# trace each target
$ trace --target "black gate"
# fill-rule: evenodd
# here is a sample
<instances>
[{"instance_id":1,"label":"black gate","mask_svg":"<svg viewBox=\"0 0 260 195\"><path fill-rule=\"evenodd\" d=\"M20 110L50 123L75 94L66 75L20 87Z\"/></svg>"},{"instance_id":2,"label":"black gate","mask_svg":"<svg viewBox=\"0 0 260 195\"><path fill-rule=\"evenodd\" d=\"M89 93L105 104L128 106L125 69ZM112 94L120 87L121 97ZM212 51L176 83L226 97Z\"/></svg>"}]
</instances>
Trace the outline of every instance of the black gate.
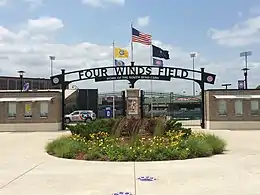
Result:
<instances>
[{"instance_id":1,"label":"black gate","mask_svg":"<svg viewBox=\"0 0 260 195\"><path fill-rule=\"evenodd\" d=\"M169 81L173 78L181 79L186 80L190 80L199 84L201 91L201 113L204 113L204 94L205 84L214 84L215 82L216 75L203 71L206 69L202 68L200 70L182 69L184 68L169 67L145 66L135 66L133 61L130 66L118 67L111 66L95 68L78 70L69 72L65 72L65 68L61 70L61 74L52 76L51 79L53 85L61 85L62 91L62 101L61 105L62 109L62 129L65 129L65 90L69 84L77 81L93 79L97 82L105 81L122 80L128 80L130 83L130 87L133 88L137 80L150 80ZM204 114L201 114L201 127L204 128L205 126L205 118ZM67 75L73 76L74 74L74 79L67 80ZM195 74L200 76L197 78L191 76ZM153 115L153 112L150 113Z\"/></svg>"}]
</instances>

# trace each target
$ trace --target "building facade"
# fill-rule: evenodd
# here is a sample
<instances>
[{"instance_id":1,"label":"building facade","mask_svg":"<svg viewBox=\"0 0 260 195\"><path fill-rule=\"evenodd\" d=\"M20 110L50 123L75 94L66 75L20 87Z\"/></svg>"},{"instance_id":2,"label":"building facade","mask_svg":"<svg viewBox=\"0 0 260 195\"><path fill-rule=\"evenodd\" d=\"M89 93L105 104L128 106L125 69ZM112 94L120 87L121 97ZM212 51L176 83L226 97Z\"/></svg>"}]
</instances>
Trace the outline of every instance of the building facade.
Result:
<instances>
[{"instance_id":1,"label":"building facade","mask_svg":"<svg viewBox=\"0 0 260 195\"><path fill-rule=\"evenodd\" d=\"M0 91L0 131L56 131L61 129L61 93L58 91L36 91L38 92L30 91L26 92L12 91Z\"/></svg>"},{"instance_id":2,"label":"building facade","mask_svg":"<svg viewBox=\"0 0 260 195\"><path fill-rule=\"evenodd\" d=\"M215 130L260 130L260 106L259 108L260 100L260 90L258 89L239 90L235 89L230 89L226 90L220 89L222 90L207 90L205 93L205 121L206 129Z\"/></svg>"},{"instance_id":3,"label":"building facade","mask_svg":"<svg viewBox=\"0 0 260 195\"><path fill-rule=\"evenodd\" d=\"M55 86L52 85L50 79L42 78L28 78L24 77L22 80L22 83L29 83L29 89L31 90L35 90L54 89L60 89L61 87L59 85ZM0 90L20 90L21 86L21 78L19 77L12 77L0 76Z\"/></svg>"}]
</instances>

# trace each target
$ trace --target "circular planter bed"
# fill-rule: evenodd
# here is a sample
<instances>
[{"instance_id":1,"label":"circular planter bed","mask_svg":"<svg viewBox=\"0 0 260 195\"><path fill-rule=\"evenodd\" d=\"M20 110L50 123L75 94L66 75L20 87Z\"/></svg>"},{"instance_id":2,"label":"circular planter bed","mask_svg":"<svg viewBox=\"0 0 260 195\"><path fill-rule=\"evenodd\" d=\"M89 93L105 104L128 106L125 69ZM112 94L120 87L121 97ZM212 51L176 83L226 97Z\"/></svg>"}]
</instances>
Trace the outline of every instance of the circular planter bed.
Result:
<instances>
[{"instance_id":1,"label":"circular planter bed","mask_svg":"<svg viewBox=\"0 0 260 195\"><path fill-rule=\"evenodd\" d=\"M193 132L189 129L183 128L181 124L174 120L167 121L163 118L137 120L139 119L122 119L98 120L94 122L69 127L71 131L72 135L63 136L47 144L46 149L48 153L57 157L82 160L113 161L151 161L174 160L178 160L202 157L208 157L217 154L221 154L225 149L226 145L225 141L216 135L197 132L198 133Z\"/></svg>"}]
</instances>

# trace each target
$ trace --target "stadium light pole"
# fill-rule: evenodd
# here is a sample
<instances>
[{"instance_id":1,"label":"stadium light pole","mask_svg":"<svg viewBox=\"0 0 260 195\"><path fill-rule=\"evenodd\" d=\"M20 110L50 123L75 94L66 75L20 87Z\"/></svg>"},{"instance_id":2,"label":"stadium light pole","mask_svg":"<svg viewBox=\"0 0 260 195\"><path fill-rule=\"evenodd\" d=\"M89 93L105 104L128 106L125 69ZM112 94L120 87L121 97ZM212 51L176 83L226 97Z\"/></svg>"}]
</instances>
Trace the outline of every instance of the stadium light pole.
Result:
<instances>
[{"instance_id":1,"label":"stadium light pole","mask_svg":"<svg viewBox=\"0 0 260 195\"><path fill-rule=\"evenodd\" d=\"M224 86L226 90L229 88L227 87L233 85L229 83L222 84L223 88Z\"/></svg>"},{"instance_id":2,"label":"stadium light pole","mask_svg":"<svg viewBox=\"0 0 260 195\"><path fill-rule=\"evenodd\" d=\"M19 70L21 71L16 71L19 73L20 79L20 90L22 93L23 89L23 76L25 72L26 71Z\"/></svg>"},{"instance_id":3,"label":"stadium light pole","mask_svg":"<svg viewBox=\"0 0 260 195\"><path fill-rule=\"evenodd\" d=\"M56 59L55 56L49 56L50 62L50 67L51 71L50 69L51 75L52 77L53 75L53 61Z\"/></svg>"},{"instance_id":4,"label":"stadium light pole","mask_svg":"<svg viewBox=\"0 0 260 195\"><path fill-rule=\"evenodd\" d=\"M245 68L242 69L242 70L244 73L244 79L245 85L245 89L248 89L248 69L249 71L248 66L248 56L251 56L252 55L252 51L245 51L247 52L242 52L240 53L240 57L244 57L245 59Z\"/></svg>"},{"instance_id":5,"label":"stadium light pole","mask_svg":"<svg viewBox=\"0 0 260 195\"><path fill-rule=\"evenodd\" d=\"M197 57L197 53L196 52L192 52L191 54L190 52L190 56L192 59L192 63L193 77L193 81L192 85L193 83L192 88L193 92L193 96L195 96L195 84L194 80L195 76L194 69L195 71L195 58Z\"/></svg>"}]
</instances>

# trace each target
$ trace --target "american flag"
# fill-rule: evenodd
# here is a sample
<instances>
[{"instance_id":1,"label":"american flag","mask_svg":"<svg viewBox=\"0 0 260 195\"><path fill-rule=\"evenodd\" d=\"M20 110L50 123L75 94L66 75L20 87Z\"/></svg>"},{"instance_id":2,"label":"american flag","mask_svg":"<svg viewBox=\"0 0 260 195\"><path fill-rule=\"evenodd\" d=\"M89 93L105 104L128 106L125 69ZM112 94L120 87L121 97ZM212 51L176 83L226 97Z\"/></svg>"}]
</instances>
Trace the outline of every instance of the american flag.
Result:
<instances>
[{"instance_id":1,"label":"american flag","mask_svg":"<svg viewBox=\"0 0 260 195\"><path fill-rule=\"evenodd\" d=\"M153 58L153 65L162 66L163 66L163 62L164 61L160 60Z\"/></svg>"},{"instance_id":2,"label":"american flag","mask_svg":"<svg viewBox=\"0 0 260 195\"><path fill-rule=\"evenodd\" d=\"M151 45L152 41L152 36L149 34L143 33L134 28L132 28L132 42L136 42L146 45Z\"/></svg>"}]
</instances>

